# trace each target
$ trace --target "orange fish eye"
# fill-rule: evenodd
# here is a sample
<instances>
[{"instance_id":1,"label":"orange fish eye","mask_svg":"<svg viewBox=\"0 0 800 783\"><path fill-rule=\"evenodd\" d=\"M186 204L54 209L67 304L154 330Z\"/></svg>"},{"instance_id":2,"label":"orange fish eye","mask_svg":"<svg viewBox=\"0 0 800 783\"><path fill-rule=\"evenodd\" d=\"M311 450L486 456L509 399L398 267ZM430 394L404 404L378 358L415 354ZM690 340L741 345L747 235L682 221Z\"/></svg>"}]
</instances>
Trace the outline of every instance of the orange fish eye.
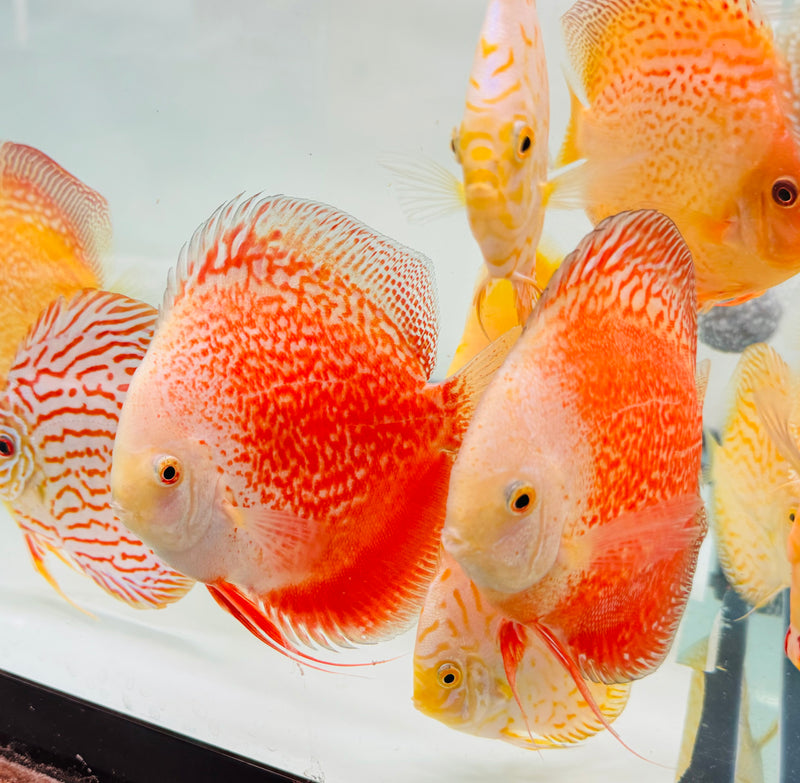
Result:
<instances>
[{"instance_id":1,"label":"orange fish eye","mask_svg":"<svg viewBox=\"0 0 800 783\"><path fill-rule=\"evenodd\" d=\"M509 510L518 514L524 514L528 512L536 501L536 492L530 485L520 482L515 482L509 489L507 495L507 502Z\"/></svg>"},{"instance_id":2,"label":"orange fish eye","mask_svg":"<svg viewBox=\"0 0 800 783\"><path fill-rule=\"evenodd\" d=\"M159 483L165 486L173 486L181 482L182 472L180 460L171 456L161 456L155 460L155 472Z\"/></svg>"},{"instance_id":3,"label":"orange fish eye","mask_svg":"<svg viewBox=\"0 0 800 783\"><path fill-rule=\"evenodd\" d=\"M796 516L796 509L792 508L789 513L789 518L790 522L794 523Z\"/></svg>"},{"instance_id":4,"label":"orange fish eye","mask_svg":"<svg viewBox=\"0 0 800 783\"><path fill-rule=\"evenodd\" d=\"M516 144L516 154L519 159L523 159L530 154L533 144L534 134L532 129L528 125L523 125L515 130Z\"/></svg>"},{"instance_id":5,"label":"orange fish eye","mask_svg":"<svg viewBox=\"0 0 800 783\"><path fill-rule=\"evenodd\" d=\"M774 202L779 206L788 208L793 206L797 201L799 192L797 183L793 178L785 177L775 181L772 187L772 197Z\"/></svg>"},{"instance_id":6,"label":"orange fish eye","mask_svg":"<svg viewBox=\"0 0 800 783\"><path fill-rule=\"evenodd\" d=\"M438 667L437 672L437 680L440 686L447 689L451 689L459 686L463 678L461 669L458 664L451 662L445 662Z\"/></svg>"},{"instance_id":7,"label":"orange fish eye","mask_svg":"<svg viewBox=\"0 0 800 783\"><path fill-rule=\"evenodd\" d=\"M17 450L15 441L11 436L4 434L0 436L0 458L9 458L14 456Z\"/></svg>"}]
</instances>

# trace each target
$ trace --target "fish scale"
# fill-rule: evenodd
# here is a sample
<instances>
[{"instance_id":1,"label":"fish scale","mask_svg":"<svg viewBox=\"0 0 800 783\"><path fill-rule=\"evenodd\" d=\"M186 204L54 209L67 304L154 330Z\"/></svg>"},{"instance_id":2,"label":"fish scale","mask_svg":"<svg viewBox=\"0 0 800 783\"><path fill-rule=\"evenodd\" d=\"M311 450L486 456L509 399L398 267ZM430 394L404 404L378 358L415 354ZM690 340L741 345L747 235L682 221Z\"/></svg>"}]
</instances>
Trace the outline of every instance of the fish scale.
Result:
<instances>
[{"instance_id":1,"label":"fish scale","mask_svg":"<svg viewBox=\"0 0 800 783\"><path fill-rule=\"evenodd\" d=\"M137 607L157 607L178 599L190 588L192 581L171 570L119 522L112 507L109 478L117 420L130 381L150 341L157 312L151 307L118 294L86 291L67 303L61 298L47 309L20 347L0 399L0 418L4 433L13 434L17 444L24 444L13 457L0 457L0 491L24 533L37 569L55 585L43 562L44 553L52 551L81 570L114 596ZM16 485L8 481L10 474L22 470L29 475L27 480Z\"/></svg>"}]
</instances>

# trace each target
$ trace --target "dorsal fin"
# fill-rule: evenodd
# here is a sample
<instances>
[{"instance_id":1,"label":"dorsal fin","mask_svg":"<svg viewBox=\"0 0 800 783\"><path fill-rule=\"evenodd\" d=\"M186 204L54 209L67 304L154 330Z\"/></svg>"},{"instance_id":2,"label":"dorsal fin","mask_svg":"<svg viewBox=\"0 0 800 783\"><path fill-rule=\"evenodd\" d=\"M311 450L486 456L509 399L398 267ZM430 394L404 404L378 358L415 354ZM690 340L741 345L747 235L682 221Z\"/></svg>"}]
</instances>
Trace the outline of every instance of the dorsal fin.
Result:
<instances>
[{"instance_id":1,"label":"dorsal fin","mask_svg":"<svg viewBox=\"0 0 800 783\"><path fill-rule=\"evenodd\" d=\"M72 175L40 150L26 145L7 141L0 145L0 200L15 210L25 214L29 220L40 221L62 236L75 253L95 275L98 284L102 284L104 261L111 248L111 222L106 199Z\"/></svg>"},{"instance_id":2,"label":"dorsal fin","mask_svg":"<svg viewBox=\"0 0 800 783\"><path fill-rule=\"evenodd\" d=\"M692 257L679 231L668 217L652 209L620 213L601 221L594 230L585 236L557 270L535 308L535 314L528 323L535 325L541 315L548 319L548 312L561 306L570 307L576 305L575 292L581 290L582 314L619 312L643 315L653 328L677 331L685 339L696 340L696 286Z\"/></svg>"},{"instance_id":3,"label":"dorsal fin","mask_svg":"<svg viewBox=\"0 0 800 783\"><path fill-rule=\"evenodd\" d=\"M616 56L631 59L630 48L637 45L649 29L663 42L666 19L674 20L677 14L685 15L700 14L705 25L702 29L712 29L715 34L720 34L720 23L726 16L735 30L745 31L748 24L769 32L769 25L751 0L694 0L690 3L685 0L577 0L561 19L566 44L574 68L590 100L594 97L595 80L603 63Z\"/></svg>"},{"instance_id":4,"label":"dorsal fin","mask_svg":"<svg viewBox=\"0 0 800 783\"><path fill-rule=\"evenodd\" d=\"M171 272L162 308L162 318L166 317L177 299L189 288L201 287L213 278L252 275L263 280L279 268L286 258L299 259L311 270L332 269L352 282L385 312L416 353L429 376L435 363L438 328L438 310L432 264L427 258L374 231L345 213L325 204L283 196L257 196L247 198L239 197L223 205L196 231L188 244L183 247L175 271Z\"/></svg>"},{"instance_id":5,"label":"dorsal fin","mask_svg":"<svg viewBox=\"0 0 800 783\"><path fill-rule=\"evenodd\" d=\"M63 358L65 353L73 348L82 352L104 350L130 352L130 342L137 341L143 354L151 339L156 318L156 310L151 306L118 293L107 292L94 289L84 289L67 302L62 296L50 304L31 328L18 349L10 376L30 359L38 366L51 367ZM129 335L129 340L123 345L113 338L121 334ZM81 341L76 341L77 334L81 336Z\"/></svg>"}]
</instances>

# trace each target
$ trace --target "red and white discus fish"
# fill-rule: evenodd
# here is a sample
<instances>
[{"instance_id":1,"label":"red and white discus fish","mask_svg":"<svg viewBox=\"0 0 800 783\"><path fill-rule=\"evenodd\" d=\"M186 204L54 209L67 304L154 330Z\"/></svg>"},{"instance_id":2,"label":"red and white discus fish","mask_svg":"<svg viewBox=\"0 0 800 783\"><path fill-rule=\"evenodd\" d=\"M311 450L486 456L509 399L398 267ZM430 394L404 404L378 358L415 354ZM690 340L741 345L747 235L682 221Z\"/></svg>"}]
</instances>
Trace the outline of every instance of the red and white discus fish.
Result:
<instances>
[{"instance_id":1,"label":"red and white discus fish","mask_svg":"<svg viewBox=\"0 0 800 783\"><path fill-rule=\"evenodd\" d=\"M0 252L3 268L3 283L0 294L3 318L0 328L0 378L4 377L12 363L18 345L45 307L60 296L70 297L83 288L96 288L102 283L102 265L111 243L111 225L106 200L37 149L12 142L0 144Z\"/></svg>"},{"instance_id":2,"label":"red and white discus fish","mask_svg":"<svg viewBox=\"0 0 800 783\"><path fill-rule=\"evenodd\" d=\"M607 683L632 680L654 670L668 650L687 599L697 555L706 527L699 489L702 443L701 404L696 383L696 301L692 259L674 224L660 213L646 211L620 214L603 222L583 240L556 272L513 349L481 399L452 472L443 544L487 596L510 619L533 626L576 675Z\"/></svg>"},{"instance_id":3,"label":"red and white discus fish","mask_svg":"<svg viewBox=\"0 0 800 783\"><path fill-rule=\"evenodd\" d=\"M129 384L151 338L157 312L152 307L119 294L84 290L68 302L60 297L45 310L21 344L0 395L0 497L7 502L24 535L36 568L59 593L61 592L44 561L48 551L82 571L113 596L138 608L160 608L182 597L194 582L175 572L123 526L112 509L109 481L112 451L118 416Z\"/></svg>"},{"instance_id":4,"label":"red and white discus fish","mask_svg":"<svg viewBox=\"0 0 800 783\"><path fill-rule=\"evenodd\" d=\"M582 682L595 705L588 704L571 675L537 634L511 622L490 605L452 557L444 551L437 574L431 584L419 622L414 655L414 705L423 713L461 731L505 741L533 749L558 746L579 741L598 732L621 713L627 702L630 685Z\"/></svg>"},{"instance_id":5,"label":"red and white discus fish","mask_svg":"<svg viewBox=\"0 0 800 783\"><path fill-rule=\"evenodd\" d=\"M800 85L797 80L796 47L796 30L777 43L770 23L754 0L578 0L562 18L567 46L590 106L573 99L572 116L559 163L588 160L585 172L587 214L595 222L628 209L656 208L674 220L694 257L699 305L704 308L723 301L746 301L800 271Z\"/></svg>"},{"instance_id":6,"label":"red and white discus fish","mask_svg":"<svg viewBox=\"0 0 800 783\"><path fill-rule=\"evenodd\" d=\"M199 228L184 250L168 289L153 342L131 385L121 417L113 456L112 489L125 523L176 568L210 585L217 599L257 634L260 621L263 640L285 649L287 637L324 645L376 641L406 628L414 618L435 568L450 469L478 394L502 358L504 344L485 353L462 372L440 384L426 381L435 361L437 310L430 262L329 206L285 197L259 197L227 203ZM249 599L249 612L235 608Z\"/></svg>"}]
</instances>

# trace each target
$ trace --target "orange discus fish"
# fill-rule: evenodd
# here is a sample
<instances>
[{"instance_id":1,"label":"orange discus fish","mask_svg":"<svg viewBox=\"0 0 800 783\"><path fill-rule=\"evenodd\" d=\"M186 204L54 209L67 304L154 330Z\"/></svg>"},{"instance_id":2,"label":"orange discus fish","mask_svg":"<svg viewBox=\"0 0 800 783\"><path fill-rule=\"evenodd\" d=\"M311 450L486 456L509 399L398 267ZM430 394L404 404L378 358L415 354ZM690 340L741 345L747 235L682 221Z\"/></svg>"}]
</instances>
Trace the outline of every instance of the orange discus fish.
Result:
<instances>
[{"instance_id":1,"label":"orange discus fish","mask_svg":"<svg viewBox=\"0 0 800 783\"><path fill-rule=\"evenodd\" d=\"M133 382L122 413L113 458L112 489L126 524L176 568L210 585L216 598L269 644L286 649L286 639L325 645L373 642L405 629L415 616L434 571L451 467L476 399L506 350L501 342L444 383L427 383L435 358L438 310L429 260L381 236L330 206L283 197L259 197L227 203L199 228L183 252L167 292L153 342ZM249 599L249 611L235 608Z\"/></svg>"},{"instance_id":2,"label":"orange discus fish","mask_svg":"<svg viewBox=\"0 0 800 783\"><path fill-rule=\"evenodd\" d=\"M763 342L747 347L742 355L734 376L735 395L718 445L712 440L711 480L713 487L713 508L712 521L720 562L728 580L753 607L765 604L790 584L791 569L787 554L787 541L800 505L800 478L773 442L756 409L756 397L762 389L768 389L792 399L796 396L796 383L789 368L772 348Z\"/></svg>"},{"instance_id":3,"label":"orange discus fish","mask_svg":"<svg viewBox=\"0 0 800 783\"><path fill-rule=\"evenodd\" d=\"M11 365L18 345L45 307L59 296L70 297L81 289L98 287L102 281L102 262L110 247L111 227L106 200L62 168L45 154L29 146L7 142L0 145L0 250L3 256L3 284L0 297L4 315L0 338L0 378L4 377Z\"/></svg>"},{"instance_id":4,"label":"orange discus fish","mask_svg":"<svg viewBox=\"0 0 800 783\"><path fill-rule=\"evenodd\" d=\"M510 623L489 604L455 561L444 551L436 577L431 584L419 622L414 657L414 704L418 710L456 729L481 736L499 739L531 749L554 747L579 741L600 731L604 726L595 713L596 708L606 723L614 720L626 705L630 688L628 684L608 685L584 682L583 686L591 695L594 707L587 702L570 674L539 636L518 626L515 633L510 633Z\"/></svg>"},{"instance_id":5,"label":"orange discus fish","mask_svg":"<svg viewBox=\"0 0 800 783\"><path fill-rule=\"evenodd\" d=\"M632 680L655 669L668 651L688 595L698 550L707 528L699 492L702 443L701 405L696 380L696 300L691 257L672 221L657 212L624 213L602 222L557 269L519 339L480 401L452 473L443 544L487 596L509 618L535 628L574 675L608 683Z\"/></svg>"},{"instance_id":6,"label":"orange discus fish","mask_svg":"<svg viewBox=\"0 0 800 783\"><path fill-rule=\"evenodd\" d=\"M160 608L182 597L194 583L171 569L122 525L112 510L109 481L112 451L118 416L131 379L151 339L157 312L151 307L119 294L83 290L68 303L60 297L41 314L21 345L0 395L0 497L7 502L23 533L36 568L56 590L61 591L43 562L48 551L77 568L115 597L137 608Z\"/></svg>"},{"instance_id":7,"label":"orange discus fish","mask_svg":"<svg viewBox=\"0 0 800 783\"><path fill-rule=\"evenodd\" d=\"M798 86L792 82L792 70L767 20L751 0L578 0L562 19L568 49L590 106L586 107L574 98L571 121L560 157L561 165L585 158L587 212L593 223L626 209L656 208L674 219L694 258L699 305L704 308L725 300L742 302L793 276L800 268L800 117L797 110Z\"/></svg>"}]
</instances>

